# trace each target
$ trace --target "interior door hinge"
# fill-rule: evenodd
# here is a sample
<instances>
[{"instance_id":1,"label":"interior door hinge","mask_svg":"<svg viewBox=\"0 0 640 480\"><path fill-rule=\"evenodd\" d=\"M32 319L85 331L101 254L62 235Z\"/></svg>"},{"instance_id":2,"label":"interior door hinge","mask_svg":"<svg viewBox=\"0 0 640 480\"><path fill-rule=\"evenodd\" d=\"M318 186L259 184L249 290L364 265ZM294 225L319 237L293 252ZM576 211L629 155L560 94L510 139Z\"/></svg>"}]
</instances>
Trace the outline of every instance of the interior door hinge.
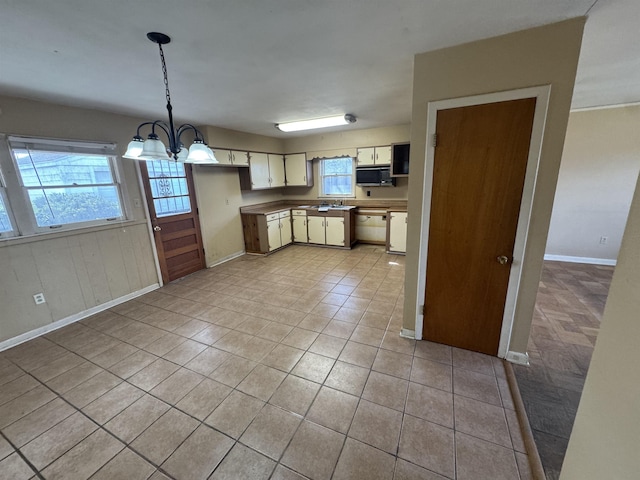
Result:
<instances>
[{"instance_id":1,"label":"interior door hinge","mask_svg":"<svg viewBox=\"0 0 640 480\"><path fill-rule=\"evenodd\" d=\"M437 145L437 141L438 137L436 132L432 137L432 146L435 148Z\"/></svg>"},{"instance_id":2,"label":"interior door hinge","mask_svg":"<svg viewBox=\"0 0 640 480\"><path fill-rule=\"evenodd\" d=\"M199 215L199 208L196 208L196 215Z\"/></svg>"},{"instance_id":3,"label":"interior door hinge","mask_svg":"<svg viewBox=\"0 0 640 480\"><path fill-rule=\"evenodd\" d=\"M426 314L426 305L422 305L422 315L425 316Z\"/></svg>"}]
</instances>

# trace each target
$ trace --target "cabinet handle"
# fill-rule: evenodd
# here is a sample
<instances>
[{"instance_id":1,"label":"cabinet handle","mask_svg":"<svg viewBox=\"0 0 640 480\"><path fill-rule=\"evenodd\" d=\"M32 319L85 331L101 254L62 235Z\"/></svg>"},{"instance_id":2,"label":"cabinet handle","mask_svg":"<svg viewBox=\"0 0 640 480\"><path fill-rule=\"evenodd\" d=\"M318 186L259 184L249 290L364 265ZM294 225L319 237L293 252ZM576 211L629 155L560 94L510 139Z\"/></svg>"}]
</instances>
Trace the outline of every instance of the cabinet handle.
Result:
<instances>
[{"instance_id":1,"label":"cabinet handle","mask_svg":"<svg viewBox=\"0 0 640 480\"><path fill-rule=\"evenodd\" d=\"M306 182L306 176L303 176L303 182Z\"/></svg>"},{"instance_id":2,"label":"cabinet handle","mask_svg":"<svg viewBox=\"0 0 640 480\"><path fill-rule=\"evenodd\" d=\"M303 220L303 226L306 226L307 222L306 224L306 220Z\"/></svg>"}]
</instances>

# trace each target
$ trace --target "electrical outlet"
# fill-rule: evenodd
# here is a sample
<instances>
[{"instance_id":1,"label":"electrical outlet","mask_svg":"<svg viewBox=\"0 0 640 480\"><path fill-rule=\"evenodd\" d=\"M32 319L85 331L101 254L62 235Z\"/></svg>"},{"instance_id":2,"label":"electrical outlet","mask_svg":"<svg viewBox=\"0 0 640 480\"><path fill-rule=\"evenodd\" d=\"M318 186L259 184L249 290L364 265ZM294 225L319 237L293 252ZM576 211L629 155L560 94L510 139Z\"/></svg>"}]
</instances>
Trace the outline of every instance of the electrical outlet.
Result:
<instances>
[{"instance_id":1,"label":"electrical outlet","mask_svg":"<svg viewBox=\"0 0 640 480\"><path fill-rule=\"evenodd\" d=\"M606 245L608 241L608 237L606 236L601 236L599 242L600 245Z\"/></svg>"},{"instance_id":2,"label":"electrical outlet","mask_svg":"<svg viewBox=\"0 0 640 480\"><path fill-rule=\"evenodd\" d=\"M39 293L32 296L36 305L38 305L46 303L46 300L43 293Z\"/></svg>"}]
</instances>

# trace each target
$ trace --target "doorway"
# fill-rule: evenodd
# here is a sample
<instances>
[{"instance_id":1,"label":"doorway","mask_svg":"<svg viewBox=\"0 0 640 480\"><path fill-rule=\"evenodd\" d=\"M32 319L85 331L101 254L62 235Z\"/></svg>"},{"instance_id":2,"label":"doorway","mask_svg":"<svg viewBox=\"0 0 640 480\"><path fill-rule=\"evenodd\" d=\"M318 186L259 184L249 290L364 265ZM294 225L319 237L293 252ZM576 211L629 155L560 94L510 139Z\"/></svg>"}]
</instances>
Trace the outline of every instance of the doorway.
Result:
<instances>
[{"instance_id":1,"label":"doorway","mask_svg":"<svg viewBox=\"0 0 640 480\"><path fill-rule=\"evenodd\" d=\"M427 138L419 263L415 339L424 338L519 361L517 352L508 352L522 270L527 234L531 218L531 209L550 89L549 85L505 92L432 102L428 104ZM454 138L452 154L458 164L435 161L439 147L447 148L442 129L447 124ZM508 157L507 165L487 165L483 163L490 156ZM495 233L503 228L505 223L509 224L507 239L498 241ZM476 321L481 310L493 319L491 325ZM513 137L515 131L519 131L517 146L496 139ZM490 343L478 345L473 343L478 336L491 337ZM470 266L472 262L480 259L485 262L485 270ZM498 304L488 296L492 289L500 292ZM441 232L431 232L433 216ZM496 198L504 203L501 207L489 206ZM445 120L448 112L463 117ZM445 179L443 189L437 184L442 173ZM504 200L502 190L509 190L511 195ZM484 243L497 251L481 250ZM437 148L431 144L437 130ZM514 155L519 157L516 168L512 160ZM496 122L502 125L494 131ZM475 150L474 155L463 151ZM443 317L447 311L454 313ZM481 145L486 141L493 145Z\"/></svg>"},{"instance_id":2,"label":"doorway","mask_svg":"<svg viewBox=\"0 0 640 480\"><path fill-rule=\"evenodd\" d=\"M162 279L165 284L205 268L205 259L194 187L191 165L168 160L166 161L152 161L140 162L141 175L146 197Z\"/></svg>"}]
</instances>

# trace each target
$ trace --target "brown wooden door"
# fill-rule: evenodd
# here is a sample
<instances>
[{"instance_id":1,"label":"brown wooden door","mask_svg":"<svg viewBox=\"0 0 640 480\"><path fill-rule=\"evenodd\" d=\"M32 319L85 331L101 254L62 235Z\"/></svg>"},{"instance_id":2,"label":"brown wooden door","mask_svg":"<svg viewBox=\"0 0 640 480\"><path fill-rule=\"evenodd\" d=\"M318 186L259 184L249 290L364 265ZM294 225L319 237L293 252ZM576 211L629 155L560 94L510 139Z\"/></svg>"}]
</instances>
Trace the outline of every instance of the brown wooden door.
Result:
<instances>
[{"instance_id":1,"label":"brown wooden door","mask_svg":"<svg viewBox=\"0 0 640 480\"><path fill-rule=\"evenodd\" d=\"M167 283L206 267L197 207L193 184L191 165L178 163L171 161L147 161L140 164L142 175L163 281Z\"/></svg>"},{"instance_id":2,"label":"brown wooden door","mask_svg":"<svg viewBox=\"0 0 640 480\"><path fill-rule=\"evenodd\" d=\"M423 338L433 341L493 355L497 355L530 142L535 106L535 97L438 111L437 115L435 155L427 263ZM506 257L506 264L500 264L500 256Z\"/></svg>"}]
</instances>

